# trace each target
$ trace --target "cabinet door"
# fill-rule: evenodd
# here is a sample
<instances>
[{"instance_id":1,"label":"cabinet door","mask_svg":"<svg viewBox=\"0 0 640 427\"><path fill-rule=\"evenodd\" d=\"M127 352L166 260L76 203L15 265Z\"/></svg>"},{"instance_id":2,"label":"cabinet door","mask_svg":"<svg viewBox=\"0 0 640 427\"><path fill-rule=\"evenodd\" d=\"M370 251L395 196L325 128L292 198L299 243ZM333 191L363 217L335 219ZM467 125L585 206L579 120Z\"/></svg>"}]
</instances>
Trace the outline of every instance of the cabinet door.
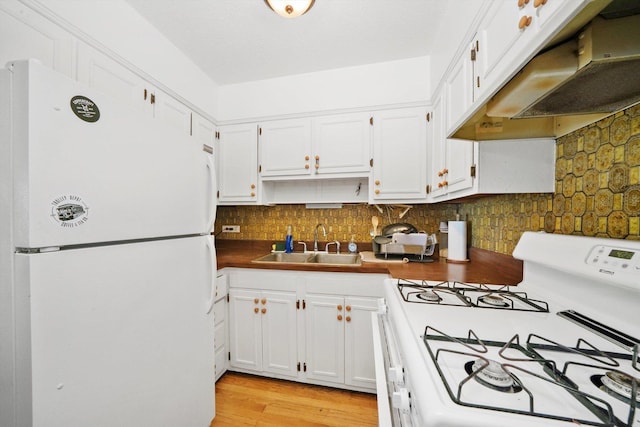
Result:
<instances>
[{"instance_id":1,"label":"cabinet door","mask_svg":"<svg viewBox=\"0 0 640 427\"><path fill-rule=\"evenodd\" d=\"M179 129L184 135L192 135L192 112L190 108L169 95L156 88L152 89L153 105L153 114L155 118L164 122L175 128Z\"/></svg>"},{"instance_id":2,"label":"cabinet door","mask_svg":"<svg viewBox=\"0 0 640 427\"><path fill-rule=\"evenodd\" d=\"M426 108L407 108L405 109L387 110L376 113L373 118L373 144L374 148L373 165L373 185L370 185L374 202L382 200L420 200L426 198L426 164L427 160L426 151Z\"/></svg>"},{"instance_id":3,"label":"cabinet door","mask_svg":"<svg viewBox=\"0 0 640 427\"><path fill-rule=\"evenodd\" d=\"M37 59L47 66L70 77L75 78L74 59L74 43L71 35L28 7L17 1L1 1L0 6L0 66L4 67L6 63L10 61L31 58Z\"/></svg>"},{"instance_id":4,"label":"cabinet door","mask_svg":"<svg viewBox=\"0 0 640 427\"><path fill-rule=\"evenodd\" d=\"M142 78L117 62L87 45L80 42L78 46L77 80L87 85L122 101L139 110L151 115L153 111L152 98L152 91Z\"/></svg>"},{"instance_id":5,"label":"cabinet door","mask_svg":"<svg viewBox=\"0 0 640 427\"><path fill-rule=\"evenodd\" d=\"M192 128L191 132L195 142L200 146L206 145L212 148L215 146L215 124L196 113L192 113ZM217 150L214 150L214 159L217 159Z\"/></svg>"},{"instance_id":6,"label":"cabinet door","mask_svg":"<svg viewBox=\"0 0 640 427\"><path fill-rule=\"evenodd\" d=\"M497 80L506 78L510 68L519 55L519 49L512 49L518 44L522 45L521 38L529 39L535 36L535 30L533 25L525 26L521 29L519 25L521 19L531 18L530 22L534 21L528 6L519 7L516 0L510 1L498 1L491 5L485 19L481 22L477 37L479 45L476 64L481 81L481 86L478 93L491 85Z\"/></svg>"},{"instance_id":7,"label":"cabinet door","mask_svg":"<svg viewBox=\"0 0 640 427\"><path fill-rule=\"evenodd\" d=\"M257 124L243 124L220 127L217 154L217 168L219 179L218 184L219 190L219 204L255 203L258 199L257 148Z\"/></svg>"},{"instance_id":8,"label":"cabinet door","mask_svg":"<svg viewBox=\"0 0 640 427\"><path fill-rule=\"evenodd\" d=\"M261 316L259 302L259 292L255 291L238 289L230 289L229 294L229 331L230 351L231 355L230 362L231 366L260 372L262 369L262 341Z\"/></svg>"},{"instance_id":9,"label":"cabinet door","mask_svg":"<svg viewBox=\"0 0 640 427\"><path fill-rule=\"evenodd\" d=\"M220 299L214 303L215 335L214 343L215 359L215 376L216 380L220 378L222 374L226 371L228 349L226 332L228 324L226 315L227 307L226 299Z\"/></svg>"},{"instance_id":10,"label":"cabinet door","mask_svg":"<svg viewBox=\"0 0 640 427\"><path fill-rule=\"evenodd\" d=\"M296 297L295 293L275 292L269 292L263 291L261 295L260 308L262 321L263 363L263 371L293 377L297 377L297 324Z\"/></svg>"},{"instance_id":11,"label":"cabinet door","mask_svg":"<svg viewBox=\"0 0 640 427\"><path fill-rule=\"evenodd\" d=\"M344 301L343 297L324 296L307 294L305 311L306 319L305 327L307 371L307 378L336 383L344 383L344 327L345 319Z\"/></svg>"},{"instance_id":12,"label":"cabinet door","mask_svg":"<svg viewBox=\"0 0 640 427\"><path fill-rule=\"evenodd\" d=\"M474 160L473 155L475 142L466 140L450 139L446 139L446 168L448 172L446 176L447 182L447 192L451 193L472 187L474 178L471 173L471 169Z\"/></svg>"},{"instance_id":13,"label":"cabinet door","mask_svg":"<svg viewBox=\"0 0 640 427\"><path fill-rule=\"evenodd\" d=\"M313 174L320 176L336 174L349 174L368 175L370 167L369 163L371 152L369 114L363 113L354 113L314 118L312 123L313 135L313 149L311 159Z\"/></svg>"},{"instance_id":14,"label":"cabinet door","mask_svg":"<svg viewBox=\"0 0 640 427\"><path fill-rule=\"evenodd\" d=\"M354 386L365 387L372 389L376 389L375 366L373 352L373 334L371 320L371 313L377 309L377 301L373 298L363 298L347 297L345 300L345 384Z\"/></svg>"},{"instance_id":15,"label":"cabinet door","mask_svg":"<svg viewBox=\"0 0 640 427\"><path fill-rule=\"evenodd\" d=\"M259 141L260 151L260 165L262 177L273 177L303 175L309 175L311 170L311 132L310 119L294 119L266 122L260 125L260 137Z\"/></svg>"},{"instance_id":16,"label":"cabinet door","mask_svg":"<svg viewBox=\"0 0 640 427\"><path fill-rule=\"evenodd\" d=\"M431 188L430 195L431 199L439 198L446 194L445 176L446 162L445 156L446 152L444 132L445 123L444 104L443 97L439 95L435 100L433 104L433 109L430 116L430 149L429 158L431 162L429 183Z\"/></svg>"},{"instance_id":17,"label":"cabinet door","mask_svg":"<svg viewBox=\"0 0 640 427\"><path fill-rule=\"evenodd\" d=\"M456 62L450 73L447 77L445 89L447 98L446 107L446 123L447 135L452 132L453 128L468 110L471 106L473 101L473 68L470 54L471 48L461 55Z\"/></svg>"}]
</instances>

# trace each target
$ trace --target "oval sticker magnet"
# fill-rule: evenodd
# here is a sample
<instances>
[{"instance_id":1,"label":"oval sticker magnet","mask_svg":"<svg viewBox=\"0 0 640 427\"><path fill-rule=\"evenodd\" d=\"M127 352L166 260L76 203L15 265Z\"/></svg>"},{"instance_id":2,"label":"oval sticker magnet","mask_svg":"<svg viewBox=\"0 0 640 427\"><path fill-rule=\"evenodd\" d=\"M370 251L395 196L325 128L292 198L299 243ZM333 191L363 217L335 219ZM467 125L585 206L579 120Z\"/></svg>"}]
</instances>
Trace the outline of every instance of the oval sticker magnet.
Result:
<instances>
[{"instance_id":1,"label":"oval sticker magnet","mask_svg":"<svg viewBox=\"0 0 640 427\"><path fill-rule=\"evenodd\" d=\"M84 96L78 95L71 98L70 102L70 106L75 115L82 120L88 122L92 123L98 121L100 117L100 112L97 105L93 101L88 98Z\"/></svg>"}]
</instances>

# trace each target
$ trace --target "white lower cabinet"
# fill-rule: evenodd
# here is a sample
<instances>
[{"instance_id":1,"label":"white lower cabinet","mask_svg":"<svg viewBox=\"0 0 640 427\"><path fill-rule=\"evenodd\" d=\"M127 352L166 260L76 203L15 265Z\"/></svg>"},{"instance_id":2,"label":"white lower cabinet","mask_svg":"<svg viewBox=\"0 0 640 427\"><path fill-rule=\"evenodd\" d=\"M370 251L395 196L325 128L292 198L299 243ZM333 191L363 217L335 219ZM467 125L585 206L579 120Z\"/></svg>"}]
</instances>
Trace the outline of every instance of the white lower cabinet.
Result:
<instances>
[{"instance_id":1,"label":"white lower cabinet","mask_svg":"<svg viewBox=\"0 0 640 427\"><path fill-rule=\"evenodd\" d=\"M326 382L375 389L375 368L373 358L373 343L370 313L377 308L376 298L362 298L306 294L305 298L306 306L305 318L306 324L306 360L307 378Z\"/></svg>"},{"instance_id":2,"label":"white lower cabinet","mask_svg":"<svg viewBox=\"0 0 640 427\"><path fill-rule=\"evenodd\" d=\"M293 377L297 377L297 355L296 296L293 292L259 291L252 289L233 289L229 290L230 366L257 372L264 372Z\"/></svg>"},{"instance_id":3,"label":"white lower cabinet","mask_svg":"<svg viewBox=\"0 0 640 427\"><path fill-rule=\"evenodd\" d=\"M383 282L387 275L375 274L341 273L240 269L229 269L229 326L230 370L335 387L375 393L375 373L373 355L373 334L371 324L371 312L377 309L377 299L383 295Z\"/></svg>"},{"instance_id":4,"label":"white lower cabinet","mask_svg":"<svg viewBox=\"0 0 640 427\"><path fill-rule=\"evenodd\" d=\"M228 351L229 347L228 330L228 310L227 297L228 293L227 280L227 276L223 274L218 274L216 282L214 312L214 320L215 336L214 341L215 363L215 376L216 382L228 368Z\"/></svg>"}]
</instances>

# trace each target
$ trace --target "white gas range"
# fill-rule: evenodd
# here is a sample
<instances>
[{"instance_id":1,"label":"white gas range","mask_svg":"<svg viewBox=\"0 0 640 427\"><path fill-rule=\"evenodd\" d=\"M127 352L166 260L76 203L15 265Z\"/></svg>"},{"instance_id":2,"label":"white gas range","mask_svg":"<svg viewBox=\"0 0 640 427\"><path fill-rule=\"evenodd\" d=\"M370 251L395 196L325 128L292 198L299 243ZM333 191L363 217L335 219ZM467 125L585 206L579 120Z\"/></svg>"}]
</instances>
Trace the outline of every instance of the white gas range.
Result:
<instances>
[{"instance_id":1,"label":"white gas range","mask_svg":"<svg viewBox=\"0 0 640 427\"><path fill-rule=\"evenodd\" d=\"M380 425L407 426L559 426L580 425L640 427L640 416L637 412L640 375L640 242L538 233L524 233L513 255L523 260L524 279L517 287L460 283L388 279L385 284L385 298L373 320L378 389Z\"/></svg>"}]
</instances>

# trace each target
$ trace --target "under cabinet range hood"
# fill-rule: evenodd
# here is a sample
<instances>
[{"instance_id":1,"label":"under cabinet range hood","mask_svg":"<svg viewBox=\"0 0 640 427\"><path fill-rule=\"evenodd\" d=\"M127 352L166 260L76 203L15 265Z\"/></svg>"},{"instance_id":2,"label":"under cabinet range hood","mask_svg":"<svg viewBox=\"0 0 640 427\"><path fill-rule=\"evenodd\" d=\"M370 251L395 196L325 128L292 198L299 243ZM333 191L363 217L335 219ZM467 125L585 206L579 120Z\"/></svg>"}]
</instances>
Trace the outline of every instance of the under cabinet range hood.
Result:
<instances>
[{"instance_id":1,"label":"under cabinet range hood","mask_svg":"<svg viewBox=\"0 0 640 427\"><path fill-rule=\"evenodd\" d=\"M486 115L490 117L522 118L597 113L613 113L640 101L640 14L616 19L605 19L597 17L573 39L536 57L499 92L487 105Z\"/></svg>"},{"instance_id":2,"label":"under cabinet range hood","mask_svg":"<svg viewBox=\"0 0 640 427\"><path fill-rule=\"evenodd\" d=\"M541 53L535 57L502 88L470 117L451 137L481 141L486 140L543 137L559 137L640 102L640 6L635 2L616 0L600 13L596 12L588 18L581 16L561 31L564 35L560 35Z\"/></svg>"}]
</instances>

